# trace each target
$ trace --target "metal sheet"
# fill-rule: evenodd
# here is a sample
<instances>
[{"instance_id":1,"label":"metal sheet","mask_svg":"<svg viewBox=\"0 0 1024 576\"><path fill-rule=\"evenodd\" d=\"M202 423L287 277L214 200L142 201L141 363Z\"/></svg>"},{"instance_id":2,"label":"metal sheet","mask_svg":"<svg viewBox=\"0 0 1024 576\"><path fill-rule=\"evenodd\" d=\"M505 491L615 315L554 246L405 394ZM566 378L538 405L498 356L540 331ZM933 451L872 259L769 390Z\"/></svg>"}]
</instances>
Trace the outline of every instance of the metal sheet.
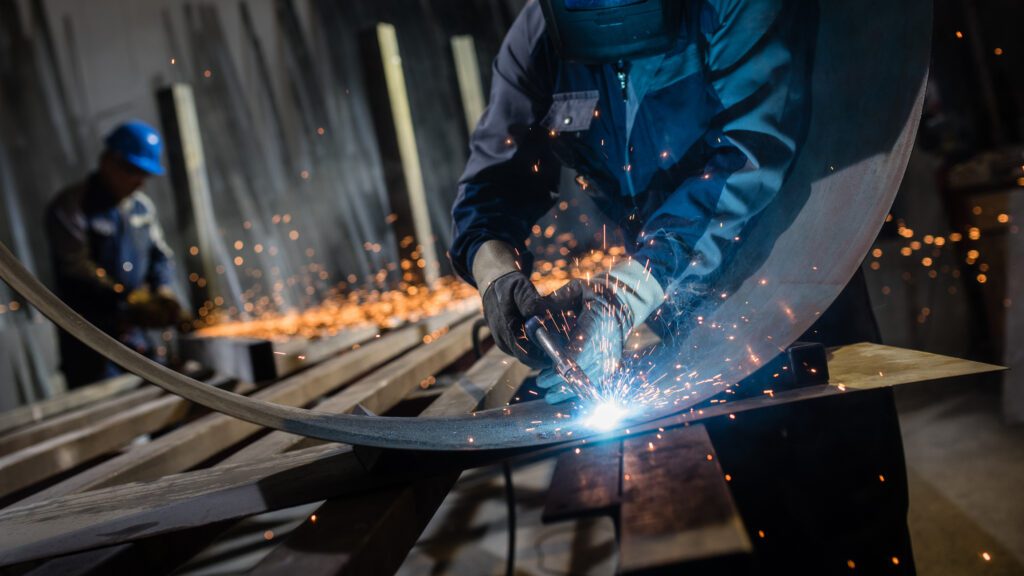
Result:
<instances>
[{"instance_id":1,"label":"metal sheet","mask_svg":"<svg viewBox=\"0 0 1024 576\"><path fill-rule=\"evenodd\" d=\"M835 298L856 269L883 222L905 170L923 102L930 38L930 3L925 0L903 2L834 0L819 3L819 37L813 81L810 132L782 193L749 230L731 269L718 281L727 297L706 307L705 326L738 326L730 340L721 329L692 330L678 349L697 352L687 369L725 383L738 381L795 340ZM206 386L161 367L128 350L77 316L43 286L3 247L0 251L0 275L51 319L120 365L167 390L218 411L265 426L307 436L360 445L419 450L457 451L522 447L576 439L593 433L582 418L572 416L567 407L533 402L458 418L386 418L328 414L269 404ZM637 420L649 420L683 410L721 390L716 386L696 386L686 399L638 415Z\"/></svg>"}]
</instances>

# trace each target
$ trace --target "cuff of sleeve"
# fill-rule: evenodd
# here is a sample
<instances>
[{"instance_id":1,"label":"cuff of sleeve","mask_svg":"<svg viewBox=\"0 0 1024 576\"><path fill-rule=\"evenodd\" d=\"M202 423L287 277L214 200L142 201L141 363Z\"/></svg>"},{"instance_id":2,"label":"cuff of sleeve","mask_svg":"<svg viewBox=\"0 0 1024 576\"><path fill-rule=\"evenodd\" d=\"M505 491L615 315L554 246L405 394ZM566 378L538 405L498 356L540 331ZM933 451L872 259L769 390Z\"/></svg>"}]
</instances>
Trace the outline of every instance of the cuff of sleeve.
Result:
<instances>
[{"instance_id":1,"label":"cuff of sleeve","mask_svg":"<svg viewBox=\"0 0 1024 576\"><path fill-rule=\"evenodd\" d=\"M663 288L647 267L632 259L614 266L609 275L614 281L616 298L631 312L632 329L644 323L664 301L666 296Z\"/></svg>"},{"instance_id":2,"label":"cuff of sleeve","mask_svg":"<svg viewBox=\"0 0 1024 576\"><path fill-rule=\"evenodd\" d=\"M472 275L477 284L478 289L482 292L486 290L489 285L499 278L513 272L522 272L523 268L516 250L509 244L503 241L491 239L485 242L479 246L471 263Z\"/></svg>"}]
</instances>

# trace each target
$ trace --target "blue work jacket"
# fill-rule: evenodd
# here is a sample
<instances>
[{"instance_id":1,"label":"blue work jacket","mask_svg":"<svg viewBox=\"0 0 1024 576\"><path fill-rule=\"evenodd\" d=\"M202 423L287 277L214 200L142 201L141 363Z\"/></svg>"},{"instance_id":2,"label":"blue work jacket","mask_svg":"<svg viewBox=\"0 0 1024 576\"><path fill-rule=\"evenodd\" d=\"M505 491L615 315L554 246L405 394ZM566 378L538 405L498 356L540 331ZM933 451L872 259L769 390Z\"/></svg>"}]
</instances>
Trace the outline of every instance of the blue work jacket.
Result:
<instances>
[{"instance_id":1,"label":"blue work jacket","mask_svg":"<svg viewBox=\"0 0 1024 576\"><path fill-rule=\"evenodd\" d=\"M586 65L561 61L545 29L545 22L537 2L528 5L513 24L495 61L490 103L472 138L470 156L452 212L454 232L450 255L455 271L472 284L472 262L478 248L489 239L503 240L528 255L524 244L534 223L556 202L560 166L575 169L587 195L625 234L628 252L649 267L668 295L701 292L729 260L732 245L742 236L742 230L778 193L805 130L809 63L808 38L798 24L802 2L777 0L687 0L678 40L659 66L645 70L644 86L636 87L633 77L640 62L620 65Z\"/></svg>"},{"instance_id":2,"label":"blue work jacket","mask_svg":"<svg viewBox=\"0 0 1024 576\"><path fill-rule=\"evenodd\" d=\"M103 330L141 353L151 353L151 344L143 331L127 323L125 298L134 290L148 286L152 290L173 286L174 278L172 253L166 242L152 201L143 192L136 192L121 202L114 204L98 176L93 175L84 182L62 191L50 205L47 212L46 227L58 295L82 316ZM68 335L61 333L62 367L71 384L75 385L116 375L121 371Z\"/></svg>"}]
</instances>

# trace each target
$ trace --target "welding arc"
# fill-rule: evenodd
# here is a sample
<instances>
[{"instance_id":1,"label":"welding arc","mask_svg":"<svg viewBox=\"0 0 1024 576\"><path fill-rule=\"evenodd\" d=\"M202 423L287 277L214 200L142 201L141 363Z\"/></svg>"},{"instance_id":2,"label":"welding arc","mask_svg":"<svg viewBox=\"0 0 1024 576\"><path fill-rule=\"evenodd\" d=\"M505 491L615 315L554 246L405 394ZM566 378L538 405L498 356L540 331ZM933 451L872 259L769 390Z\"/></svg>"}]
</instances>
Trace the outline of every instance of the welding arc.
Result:
<instances>
[{"instance_id":1,"label":"welding arc","mask_svg":"<svg viewBox=\"0 0 1024 576\"><path fill-rule=\"evenodd\" d=\"M542 402L525 403L513 409L488 410L472 416L452 418L402 418L370 417L347 414L331 414L265 402L207 385L163 366L133 351L80 316L49 290L23 265L4 243L0 241L0 277L54 323L97 352L128 371L165 390L215 411L259 425L312 438L355 445L412 450L459 451L513 448L560 442L570 439L555 431L556 425L565 426L555 416L557 411ZM548 422L525 434L519 423L524 420ZM578 428L574 437L578 439L587 435L587 430Z\"/></svg>"}]
</instances>

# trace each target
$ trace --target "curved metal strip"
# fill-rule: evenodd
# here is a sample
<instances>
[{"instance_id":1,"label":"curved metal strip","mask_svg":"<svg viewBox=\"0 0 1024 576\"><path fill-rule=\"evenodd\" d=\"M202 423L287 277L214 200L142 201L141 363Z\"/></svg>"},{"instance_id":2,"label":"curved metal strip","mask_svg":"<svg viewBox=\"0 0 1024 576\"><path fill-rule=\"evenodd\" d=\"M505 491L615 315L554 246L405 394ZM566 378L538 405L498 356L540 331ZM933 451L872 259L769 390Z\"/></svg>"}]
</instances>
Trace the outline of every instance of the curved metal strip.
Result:
<instances>
[{"instance_id":1,"label":"curved metal strip","mask_svg":"<svg viewBox=\"0 0 1024 576\"><path fill-rule=\"evenodd\" d=\"M698 375L716 375L721 382L737 382L798 337L832 301L852 275L877 234L902 179L920 116L926 82L931 22L928 0L823 0L819 3L818 42L813 75L810 132L783 190L749 230L730 271L716 285L726 297L704 309L703 328L693 329L673 353ZM263 402L204 385L138 355L81 318L39 282L4 245L0 244L0 277L60 327L116 363L164 389L219 412L263 426L324 440L385 448L448 451L516 448L578 439L594 433L583 420L566 413L566 408L532 402L458 418L385 418L323 413ZM682 411L722 389L717 386L696 386L663 406L643 412L636 419L649 420Z\"/></svg>"}]
</instances>

